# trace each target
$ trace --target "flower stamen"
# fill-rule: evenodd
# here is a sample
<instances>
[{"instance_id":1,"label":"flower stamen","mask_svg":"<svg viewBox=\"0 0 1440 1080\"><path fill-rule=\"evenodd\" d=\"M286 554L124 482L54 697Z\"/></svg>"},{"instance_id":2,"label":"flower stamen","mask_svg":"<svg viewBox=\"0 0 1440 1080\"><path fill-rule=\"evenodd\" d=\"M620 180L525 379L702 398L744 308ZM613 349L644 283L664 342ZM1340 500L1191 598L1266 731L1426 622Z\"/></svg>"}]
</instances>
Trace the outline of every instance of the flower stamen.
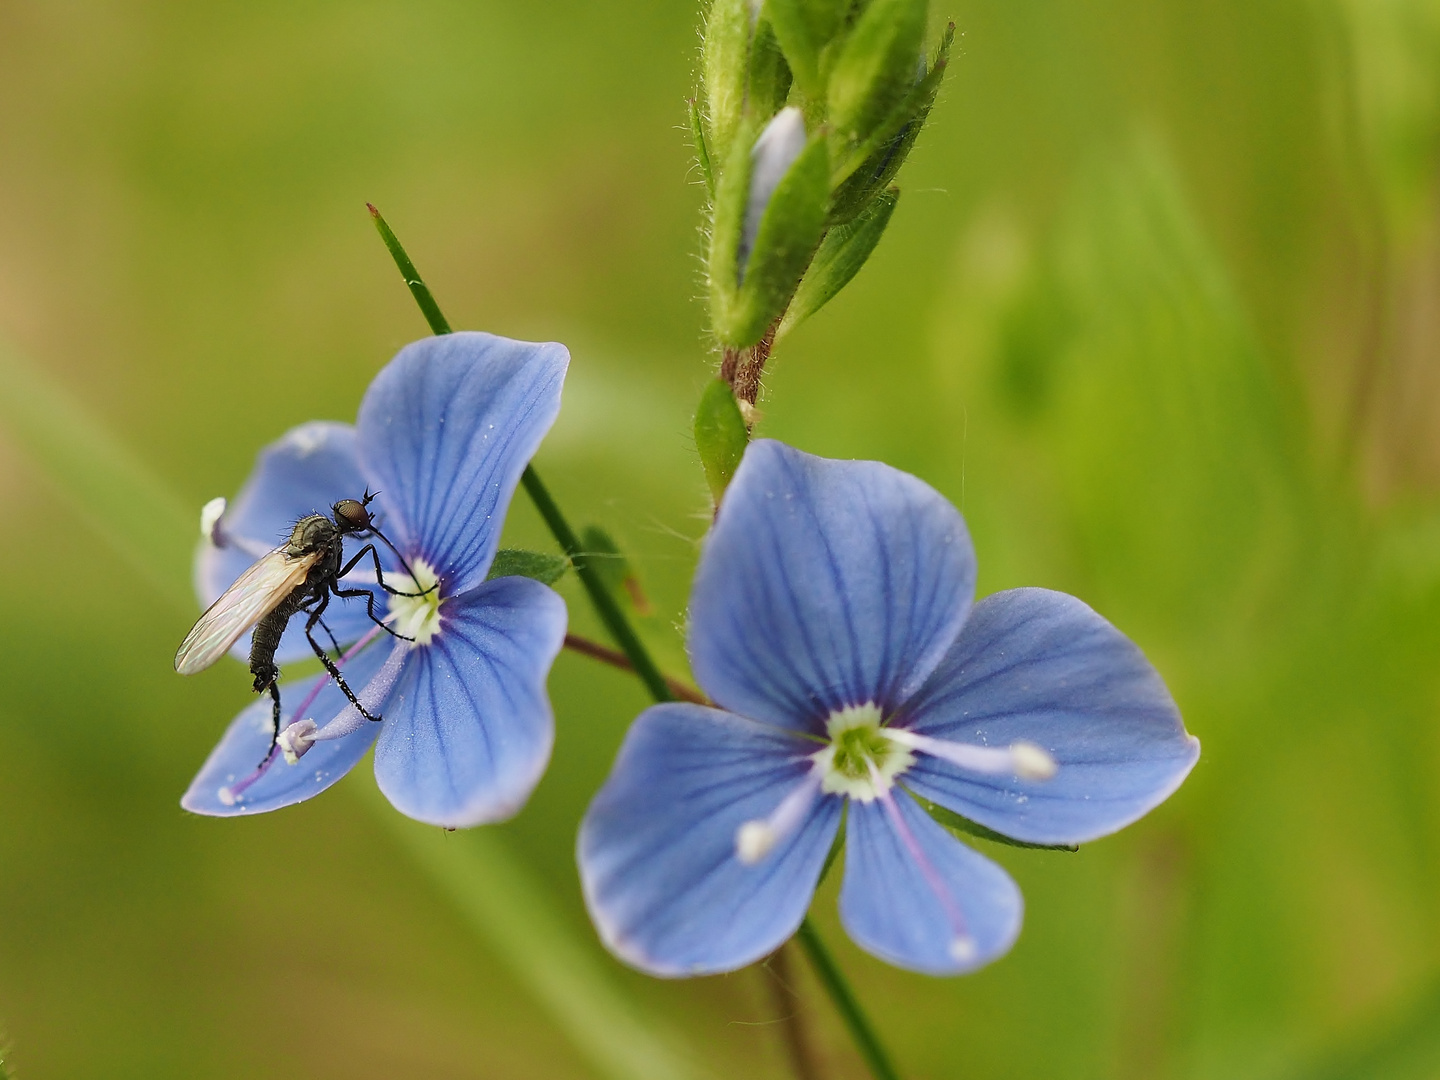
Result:
<instances>
[{"instance_id":1,"label":"flower stamen","mask_svg":"<svg viewBox=\"0 0 1440 1080\"><path fill-rule=\"evenodd\" d=\"M409 560L415 576L399 572L386 574L386 583L403 595L390 594L388 598L389 609L395 621L395 633L413 640L416 645L427 645L441 629L440 609L444 600L437 573L422 557Z\"/></svg>"},{"instance_id":2,"label":"flower stamen","mask_svg":"<svg viewBox=\"0 0 1440 1080\"><path fill-rule=\"evenodd\" d=\"M958 903L941 875L931 862L910 829L888 787L877 795L904 847L917 864L922 876L940 903L953 932L948 948L951 959L960 964L971 963L978 954L978 945L968 931L966 921Z\"/></svg>"},{"instance_id":3,"label":"flower stamen","mask_svg":"<svg viewBox=\"0 0 1440 1080\"><path fill-rule=\"evenodd\" d=\"M821 787L825 793L845 795L867 803L890 789L894 782L916 759L908 748L887 737L880 708L873 703L841 709L831 714L826 723L830 744L810 757L822 775Z\"/></svg>"},{"instance_id":4,"label":"flower stamen","mask_svg":"<svg viewBox=\"0 0 1440 1080\"><path fill-rule=\"evenodd\" d=\"M742 864L753 865L766 857L780 841L789 836L802 823L821 789L822 775L819 769L812 768L799 785L788 794L767 818L747 820L737 829L735 838L736 856Z\"/></svg>"},{"instance_id":5,"label":"flower stamen","mask_svg":"<svg viewBox=\"0 0 1440 1080\"><path fill-rule=\"evenodd\" d=\"M1018 740L1004 747L987 747L930 737L902 728L883 728L880 734L902 747L931 755L971 771L992 775L1012 774L1022 779L1039 781L1048 780L1058 772L1058 765L1051 754L1032 741Z\"/></svg>"}]
</instances>

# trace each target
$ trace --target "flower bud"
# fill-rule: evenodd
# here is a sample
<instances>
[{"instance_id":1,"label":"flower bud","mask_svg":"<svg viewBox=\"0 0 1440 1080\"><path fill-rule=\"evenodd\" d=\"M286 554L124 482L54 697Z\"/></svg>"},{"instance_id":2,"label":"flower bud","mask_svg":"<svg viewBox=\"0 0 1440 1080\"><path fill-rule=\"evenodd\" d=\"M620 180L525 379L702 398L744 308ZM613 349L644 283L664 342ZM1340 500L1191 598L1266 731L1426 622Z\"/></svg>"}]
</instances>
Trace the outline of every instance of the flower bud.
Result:
<instances>
[{"instance_id":1,"label":"flower bud","mask_svg":"<svg viewBox=\"0 0 1440 1080\"><path fill-rule=\"evenodd\" d=\"M786 109L772 119L748 152L737 142L719 179L712 228L709 268L712 316L717 337L727 347L744 348L757 343L784 310L823 233L829 198L829 158L824 137L804 138L804 121L797 110Z\"/></svg>"},{"instance_id":2,"label":"flower bud","mask_svg":"<svg viewBox=\"0 0 1440 1080\"><path fill-rule=\"evenodd\" d=\"M747 262L764 215L777 187L806 146L806 132L802 113L797 107L787 107L776 114L766 126L752 148L749 192L737 256L738 280L743 281Z\"/></svg>"},{"instance_id":3,"label":"flower bud","mask_svg":"<svg viewBox=\"0 0 1440 1080\"><path fill-rule=\"evenodd\" d=\"M927 13L927 0L872 0L846 38L828 78L829 117L842 139L861 143L914 86L914 59L921 53Z\"/></svg>"}]
</instances>

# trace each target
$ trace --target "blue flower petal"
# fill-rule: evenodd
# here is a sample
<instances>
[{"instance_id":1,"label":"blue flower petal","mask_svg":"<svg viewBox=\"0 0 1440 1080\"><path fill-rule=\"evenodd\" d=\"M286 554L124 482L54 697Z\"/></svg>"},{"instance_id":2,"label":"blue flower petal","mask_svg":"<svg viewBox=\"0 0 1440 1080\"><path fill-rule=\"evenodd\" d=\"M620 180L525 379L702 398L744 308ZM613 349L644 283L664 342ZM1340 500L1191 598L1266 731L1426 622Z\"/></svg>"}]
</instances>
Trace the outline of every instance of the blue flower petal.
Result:
<instances>
[{"instance_id":1,"label":"blue flower petal","mask_svg":"<svg viewBox=\"0 0 1440 1080\"><path fill-rule=\"evenodd\" d=\"M1020 931L1023 903L1018 887L1001 867L962 844L929 817L910 796L896 790L891 803L905 824L903 834L889 810L879 800L866 804L851 799L847 821L845 874L840 899L841 919L853 940L867 951L898 966L933 975L958 974L978 968L1007 952Z\"/></svg>"},{"instance_id":2,"label":"blue flower petal","mask_svg":"<svg viewBox=\"0 0 1440 1080\"><path fill-rule=\"evenodd\" d=\"M502 577L446 601L441 609L442 630L429 644L416 647L385 706L383 730L374 758L378 785L395 807L412 818L447 827L465 827L509 818L524 804L547 765L553 741L553 716L546 692L546 675L563 642L567 619L564 601L548 587L528 578Z\"/></svg>"},{"instance_id":3,"label":"blue flower petal","mask_svg":"<svg viewBox=\"0 0 1440 1080\"><path fill-rule=\"evenodd\" d=\"M379 733L380 724L369 724L343 739L318 742L292 766L278 754L265 773L227 802L221 791L230 792L253 774L271 744L271 698L266 694L254 701L236 717L180 801L183 808L196 814L229 817L270 811L311 798L341 779L364 755ZM282 723L287 726L295 719L313 718L321 726L348 704L342 692L332 681L327 683L301 717L294 715L320 679L316 677L282 684ZM391 650L382 641L366 648L342 667L347 682L358 694L381 667Z\"/></svg>"},{"instance_id":4,"label":"blue flower petal","mask_svg":"<svg viewBox=\"0 0 1440 1080\"><path fill-rule=\"evenodd\" d=\"M253 472L222 518L223 532L262 549L249 551L238 546L219 548L203 541L196 558L195 585L203 606L208 606L264 552L287 540L294 522L311 513L330 514L331 505L342 498L360 498L365 488L356 451L355 428L346 424L316 420L295 428L260 452ZM356 642L371 626L362 599L333 600L323 619L342 645ZM292 619L276 656L283 663L315 655L304 637L302 618ZM249 635L243 636L232 651L240 659L249 655ZM346 540L347 559L364 541ZM328 647L330 639L317 627L317 640ZM385 610L383 602L377 605L377 613ZM373 580L373 566L367 562Z\"/></svg>"},{"instance_id":5,"label":"blue flower petal","mask_svg":"<svg viewBox=\"0 0 1440 1080\"><path fill-rule=\"evenodd\" d=\"M631 727L609 778L591 804L579 831L577 854L583 890L593 920L606 946L632 966L656 976L686 976L736 970L772 952L797 929L808 907L839 821L840 799L820 795L805 819L762 860L747 866L736 857L736 834L742 823L767 817L805 780L813 745L779 729L717 710L689 704L668 704L648 708Z\"/></svg>"},{"instance_id":6,"label":"blue flower petal","mask_svg":"<svg viewBox=\"0 0 1440 1080\"><path fill-rule=\"evenodd\" d=\"M1060 766L1051 779L1024 781L1011 776L984 776L922 754L902 781L928 799L1013 838L1040 843L1080 843L1113 832L1148 812L1177 788L1199 757L1199 741L1189 736L1161 677L1133 643L1077 598L1044 589L1028 588L994 594L977 605L952 648L926 685L906 707L899 724L931 737L994 746L1025 740L1042 746Z\"/></svg>"},{"instance_id":7,"label":"blue flower petal","mask_svg":"<svg viewBox=\"0 0 1440 1080\"><path fill-rule=\"evenodd\" d=\"M461 332L419 341L405 347L375 379L364 397L358 420L360 454L366 476L379 491L381 504L388 508L386 533L403 551L424 558L442 575L446 595L458 595L482 583L497 546L506 510L521 474L557 415L568 354L562 345L525 343L478 332Z\"/></svg>"},{"instance_id":8,"label":"blue flower petal","mask_svg":"<svg viewBox=\"0 0 1440 1080\"><path fill-rule=\"evenodd\" d=\"M885 707L897 705L924 681L954 639L973 598L975 555L962 517L940 494L914 477L877 462L833 461L802 453L777 442L761 440L751 444L725 496L701 559L691 596L689 650L696 679L716 702L739 714L772 723L815 730L832 710L872 702Z\"/></svg>"}]
</instances>

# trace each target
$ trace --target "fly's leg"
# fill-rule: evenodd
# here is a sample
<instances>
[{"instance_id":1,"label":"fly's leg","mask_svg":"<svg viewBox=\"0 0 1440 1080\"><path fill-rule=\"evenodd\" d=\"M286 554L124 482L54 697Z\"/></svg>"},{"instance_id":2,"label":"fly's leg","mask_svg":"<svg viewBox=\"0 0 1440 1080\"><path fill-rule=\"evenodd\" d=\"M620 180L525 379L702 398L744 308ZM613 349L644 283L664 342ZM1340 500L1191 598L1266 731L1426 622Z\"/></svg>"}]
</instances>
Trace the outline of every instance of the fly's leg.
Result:
<instances>
[{"instance_id":1,"label":"fly's leg","mask_svg":"<svg viewBox=\"0 0 1440 1080\"><path fill-rule=\"evenodd\" d=\"M340 569L337 577L343 577L358 565L367 554L371 556L376 574L377 584L388 593L392 595L411 597L418 597L426 595L438 588L439 582L418 593L399 591L384 582L383 571L378 558L378 552L373 543L362 547L351 560ZM401 558L406 570L414 581L414 572ZM337 595L354 595L347 593L340 593L337 587Z\"/></svg>"},{"instance_id":2,"label":"fly's leg","mask_svg":"<svg viewBox=\"0 0 1440 1080\"><path fill-rule=\"evenodd\" d=\"M272 701L272 735L269 746L262 764L269 759L274 752L277 744L280 727L282 710L280 693L278 687L278 681L272 680L269 686L269 691Z\"/></svg>"},{"instance_id":3,"label":"fly's leg","mask_svg":"<svg viewBox=\"0 0 1440 1080\"><path fill-rule=\"evenodd\" d=\"M333 633L326 623L321 618L317 624L324 630L330 641L335 653L335 656L337 660L343 655L343 651Z\"/></svg>"},{"instance_id":4,"label":"fly's leg","mask_svg":"<svg viewBox=\"0 0 1440 1080\"><path fill-rule=\"evenodd\" d=\"M366 602L368 617L379 627L397 639L414 642L415 638L405 635L401 635L377 616L374 610L375 594L367 589L360 588L354 589L340 589L337 579L331 583L331 588L336 596L343 598L363 597ZM403 595L408 596L424 594L395 593L395 595Z\"/></svg>"},{"instance_id":5,"label":"fly's leg","mask_svg":"<svg viewBox=\"0 0 1440 1080\"><path fill-rule=\"evenodd\" d=\"M317 606L310 614L305 627L306 636L314 652L321 660L329 674L361 716L370 721L377 722L384 718L372 714L363 706L342 675L339 668L313 636L313 628L319 621L328 603L329 594L321 592Z\"/></svg>"}]
</instances>

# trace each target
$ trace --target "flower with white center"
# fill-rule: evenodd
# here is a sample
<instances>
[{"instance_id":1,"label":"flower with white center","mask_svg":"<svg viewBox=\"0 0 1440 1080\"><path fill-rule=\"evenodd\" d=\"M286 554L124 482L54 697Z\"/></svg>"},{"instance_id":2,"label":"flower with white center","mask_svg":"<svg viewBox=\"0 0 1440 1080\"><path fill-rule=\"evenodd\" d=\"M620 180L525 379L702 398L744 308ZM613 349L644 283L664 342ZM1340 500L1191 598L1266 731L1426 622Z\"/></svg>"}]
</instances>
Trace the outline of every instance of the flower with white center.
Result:
<instances>
[{"instance_id":1,"label":"flower with white center","mask_svg":"<svg viewBox=\"0 0 1440 1080\"><path fill-rule=\"evenodd\" d=\"M696 678L718 707L675 703L651 707L637 719L581 827L577 853L587 905L604 941L620 958L652 974L674 976L730 971L768 955L796 930L808 907L845 811L845 865L839 905L843 923L858 945L894 964L935 975L969 971L1005 953L1019 932L1023 902L1005 870L956 839L924 807L931 803L1018 841L1057 845L1090 841L1132 822L1175 791L1199 755L1160 677L1130 641L1074 597L1041 589L1003 591L972 606L976 562L964 522L950 503L917 479L880 463L831 461L768 440L752 443L725 496L698 567L690 604L688 648Z\"/></svg>"},{"instance_id":2,"label":"flower with white center","mask_svg":"<svg viewBox=\"0 0 1440 1080\"><path fill-rule=\"evenodd\" d=\"M386 585L419 596L394 596L378 590L374 566L367 556L341 583L344 588L369 588L377 616L404 641L375 625L362 598L332 598L315 637L342 646L341 671L377 723L362 718L328 677L282 683L283 727L271 752L271 704L264 696L239 714L181 800L186 810L223 817L268 811L311 797L345 775L374 743L376 782L397 809L419 820L454 828L503 819L523 806L547 764L553 740L553 719L544 684L567 628L564 602L551 589L526 577L487 578L505 514L522 472L557 415L568 354L560 345L523 343L481 333L457 333L409 344L377 376L364 397L356 426L318 421L298 427L262 452L255 471L232 506L216 499L205 508L196 578L201 601L208 604L307 513L326 512L335 501L374 491L377 522L416 574L412 580L393 553L379 546ZM300 613L292 618L277 653L277 663L313 658ZM367 541L346 538L347 560Z\"/></svg>"}]
</instances>

